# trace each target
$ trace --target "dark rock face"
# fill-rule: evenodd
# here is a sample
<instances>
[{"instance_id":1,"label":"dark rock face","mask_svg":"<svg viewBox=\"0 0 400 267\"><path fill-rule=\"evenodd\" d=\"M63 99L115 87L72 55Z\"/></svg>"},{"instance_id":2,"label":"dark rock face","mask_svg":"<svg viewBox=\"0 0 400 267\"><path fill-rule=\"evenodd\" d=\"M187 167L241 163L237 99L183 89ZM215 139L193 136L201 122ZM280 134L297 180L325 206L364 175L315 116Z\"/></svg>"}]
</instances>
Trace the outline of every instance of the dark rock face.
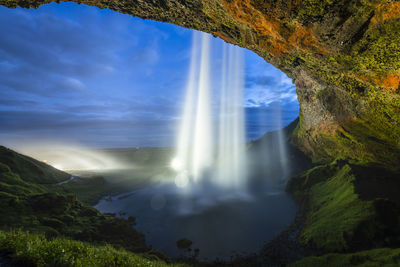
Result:
<instances>
[{"instance_id":1,"label":"dark rock face","mask_svg":"<svg viewBox=\"0 0 400 267\"><path fill-rule=\"evenodd\" d=\"M300 122L292 141L316 161L324 161L340 157L380 163L393 168L399 168L400 154L400 2L392 0L224 0L77 0L75 2L106 8L143 18L173 23L185 27L208 32L229 42L252 50L293 78L297 88L300 106ZM53 1L49 0L0 0L0 4L13 8L18 7L36 7Z\"/></svg>"}]
</instances>

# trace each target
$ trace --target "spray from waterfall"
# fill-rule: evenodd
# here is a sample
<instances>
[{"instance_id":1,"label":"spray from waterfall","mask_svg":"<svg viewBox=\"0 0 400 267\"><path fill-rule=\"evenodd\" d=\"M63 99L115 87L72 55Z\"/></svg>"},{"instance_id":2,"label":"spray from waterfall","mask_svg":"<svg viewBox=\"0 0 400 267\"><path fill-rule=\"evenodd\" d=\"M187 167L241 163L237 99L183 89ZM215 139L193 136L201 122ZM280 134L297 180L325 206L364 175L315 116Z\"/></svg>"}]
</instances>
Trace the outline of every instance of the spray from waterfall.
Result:
<instances>
[{"instance_id":1,"label":"spray from waterfall","mask_svg":"<svg viewBox=\"0 0 400 267\"><path fill-rule=\"evenodd\" d=\"M220 123L217 137L213 128L213 118L211 100L210 50L210 38L208 34L195 32L193 36L193 41L190 66L184 107L178 136L176 157L171 161L171 166L177 173L175 180L177 187L184 187L207 180L217 185L227 188L239 187L243 185L246 179L245 162L245 132L243 100L243 55L239 48L226 44L223 47L222 73L220 91L220 106L219 113ZM215 145L214 140L219 140Z\"/></svg>"}]
</instances>

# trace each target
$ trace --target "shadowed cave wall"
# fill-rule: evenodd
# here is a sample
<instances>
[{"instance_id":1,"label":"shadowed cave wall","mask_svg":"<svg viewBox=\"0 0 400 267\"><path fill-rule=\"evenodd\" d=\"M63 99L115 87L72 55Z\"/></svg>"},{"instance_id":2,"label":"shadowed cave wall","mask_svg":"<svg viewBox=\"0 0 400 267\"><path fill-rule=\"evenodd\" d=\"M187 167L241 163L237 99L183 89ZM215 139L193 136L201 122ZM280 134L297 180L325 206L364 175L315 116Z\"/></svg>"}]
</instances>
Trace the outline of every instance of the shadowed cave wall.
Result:
<instances>
[{"instance_id":1,"label":"shadowed cave wall","mask_svg":"<svg viewBox=\"0 0 400 267\"><path fill-rule=\"evenodd\" d=\"M208 32L226 41L252 50L291 77L296 85L300 106L299 123L292 136L292 142L318 162L325 162L337 158L354 159L363 162L375 162L393 169L399 169L400 151L400 2L388 0L110 0L78 0L74 2L105 8L143 18L173 23L184 27ZM19 7L36 8L45 3L54 2L49 0L0 0L0 4L12 8Z\"/></svg>"}]
</instances>

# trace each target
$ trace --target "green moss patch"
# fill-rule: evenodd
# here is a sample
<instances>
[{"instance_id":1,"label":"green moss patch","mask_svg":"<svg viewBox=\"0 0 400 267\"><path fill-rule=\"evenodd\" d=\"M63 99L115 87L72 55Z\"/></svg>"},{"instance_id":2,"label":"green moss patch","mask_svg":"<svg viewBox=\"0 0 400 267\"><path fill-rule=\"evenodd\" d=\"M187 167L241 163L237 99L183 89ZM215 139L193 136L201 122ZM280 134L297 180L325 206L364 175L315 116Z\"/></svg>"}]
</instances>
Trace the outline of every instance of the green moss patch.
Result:
<instances>
[{"instance_id":1,"label":"green moss patch","mask_svg":"<svg viewBox=\"0 0 400 267\"><path fill-rule=\"evenodd\" d=\"M300 4L297 11L298 17L305 21L312 21L317 18L322 16L326 13L328 8L336 1L332 0L302 0Z\"/></svg>"},{"instance_id":2,"label":"green moss patch","mask_svg":"<svg viewBox=\"0 0 400 267\"><path fill-rule=\"evenodd\" d=\"M389 71L399 71L400 67L400 61L398 60L400 57L400 18L396 21L389 21L391 22L376 25L366 32L366 38L364 38L356 45L350 55L358 60L353 60L354 64L357 64L359 69L364 70L370 70L379 73L386 73Z\"/></svg>"}]
</instances>

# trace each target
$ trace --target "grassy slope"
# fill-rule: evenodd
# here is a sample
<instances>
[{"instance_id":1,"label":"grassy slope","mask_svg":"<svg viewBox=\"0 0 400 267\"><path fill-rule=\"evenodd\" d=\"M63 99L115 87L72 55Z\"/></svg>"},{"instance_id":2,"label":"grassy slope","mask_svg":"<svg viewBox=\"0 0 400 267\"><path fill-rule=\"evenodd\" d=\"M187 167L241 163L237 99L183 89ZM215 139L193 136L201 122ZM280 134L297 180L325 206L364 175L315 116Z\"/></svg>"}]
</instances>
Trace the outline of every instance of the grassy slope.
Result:
<instances>
[{"instance_id":1,"label":"grassy slope","mask_svg":"<svg viewBox=\"0 0 400 267\"><path fill-rule=\"evenodd\" d=\"M304 267L317 266L334 267L339 266L343 267L347 266L351 266L380 267L384 266L389 267L393 266L394 267L400 265L400 249L394 249L385 248L381 249L377 249L359 252L355 253L343 254L329 254L318 257L309 257L288 265L291 267Z\"/></svg>"},{"instance_id":2,"label":"grassy slope","mask_svg":"<svg viewBox=\"0 0 400 267\"><path fill-rule=\"evenodd\" d=\"M350 174L351 169L349 165L345 165L324 182L317 183L310 188L309 195L312 213L307 217L307 227L303 231L301 235L301 241L306 244L311 243L319 249L323 249L328 251L343 250L348 248L344 235L353 235L353 230L361 221L370 219L373 215L373 207L371 202L364 202L360 201L354 191L354 187L352 183L355 178ZM316 167L306 173L305 179L309 180L314 178L315 172L320 173L322 167Z\"/></svg>"},{"instance_id":3,"label":"grassy slope","mask_svg":"<svg viewBox=\"0 0 400 267\"><path fill-rule=\"evenodd\" d=\"M395 195L390 193L391 188L399 188L398 173L393 173L378 167L361 166L342 161L336 161L330 164L315 167L289 182L287 186L288 191L292 193L297 201L301 203L308 211L305 226L299 236L300 242L304 245L313 247L321 251L330 252L338 252L384 246L395 246L400 245L400 227L399 198ZM375 178L375 183L365 187L364 182ZM384 182L389 186L378 186Z\"/></svg>"},{"instance_id":4,"label":"grassy slope","mask_svg":"<svg viewBox=\"0 0 400 267\"><path fill-rule=\"evenodd\" d=\"M67 193L72 192L77 196L78 200L91 205L95 205L101 197L113 193L113 189L111 189L109 184L103 176L93 175L95 176L81 177L77 178L70 182L60 185L60 190Z\"/></svg>"},{"instance_id":5,"label":"grassy slope","mask_svg":"<svg viewBox=\"0 0 400 267\"><path fill-rule=\"evenodd\" d=\"M2 146L0 146L0 163L2 163L10 168L12 172L17 173L24 180L28 182L32 182L36 184L53 184L67 179L71 176L69 174L56 169L51 166L44 163L18 153Z\"/></svg>"},{"instance_id":6,"label":"grassy slope","mask_svg":"<svg viewBox=\"0 0 400 267\"><path fill-rule=\"evenodd\" d=\"M0 209L3 213L0 217L0 230L8 231L17 228L28 230L34 233L43 233L50 237L64 236L84 241L101 244L108 243L116 247L122 247L133 252L147 253L149 255L156 255L163 259L168 259L163 253L146 248L144 235L132 228L134 221L117 218L112 214L102 214L93 208L81 202L72 194L61 193L60 187L54 184L48 184L49 181L57 182L62 179L55 178L65 178L65 173L44 164L38 164L35 160L18 154L10 150L0 147ZM35 164L34 171L42 176L28 176L26 165ZM11 164L12 168L7 165L5 163ZM38 178L38 184L34 180ZM43 180L47 183L42 184Z\"/></svg>"},{"instance_id":7,"label":"grassy slope","mask_svg":"<svg viewBox=\"0 0 400 267\"><path fill-rule=\"evenodd\" d=\"M185 266L180 264L168 264L159 260L154 256L134 254L123 249L116 249L108 245L101 246L72 240L63 238L48 239L43 235L30 234L20 231L4 232L0 231L0 247L13 255L13 260L18 263L27 266L81 266L89 267L94 266L98 267L125 266Z\"/></svg>"},{"instance_id":8,"label":"grassy slope","mask_svg":"<svg viewBox=\"0 0 400 267\"><path fill-rule=\"evenodd\" d=\"M318 166L289 181L287 189L307 212L305 224L298 237L301 244L307 246L315 248L322 253L337 252L347 252L371 249L363 252L352 254L330 254L319 257L313 257L307 258L293 264L295 266L381 266L385 264L396 266L400 264L399 249L372 249L383 247L400 247L400 197L397 190L400 188L399 173L389 171L381 167L352 164L342 160L338 160L329 164Z\"/></svg>"}]
</instances>

